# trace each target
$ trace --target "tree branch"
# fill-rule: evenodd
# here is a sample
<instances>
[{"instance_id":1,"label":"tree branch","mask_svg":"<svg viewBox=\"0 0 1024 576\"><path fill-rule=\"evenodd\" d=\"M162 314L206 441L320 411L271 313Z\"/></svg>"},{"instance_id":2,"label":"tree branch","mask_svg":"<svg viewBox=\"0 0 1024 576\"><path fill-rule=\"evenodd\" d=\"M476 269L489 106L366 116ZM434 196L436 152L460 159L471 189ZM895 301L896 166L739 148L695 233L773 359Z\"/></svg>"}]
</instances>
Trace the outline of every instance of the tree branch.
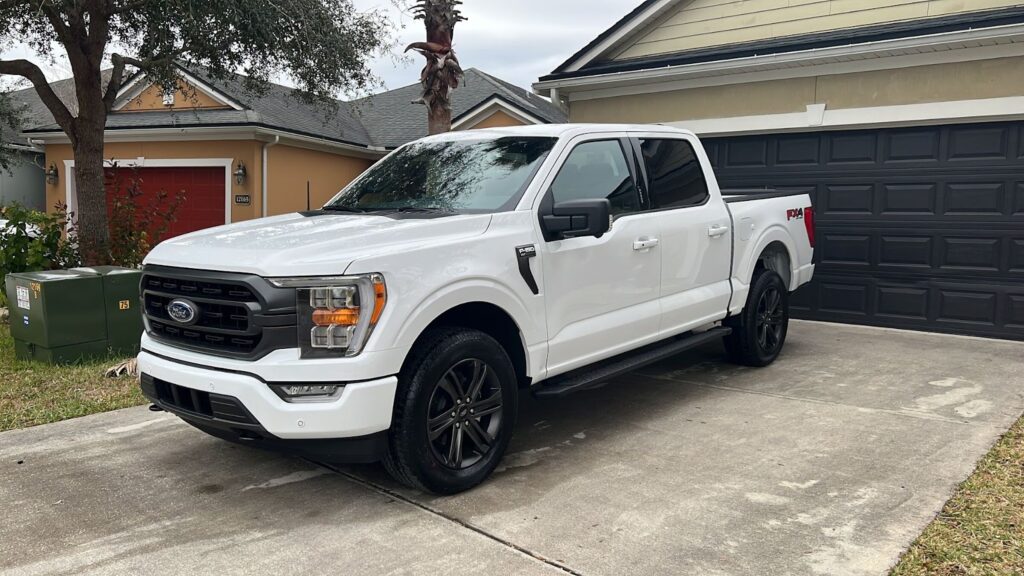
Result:
<instances>
[{"instance_id":1,"label":"tree branch","mask_svg":"<svg viewBox=\"0 0 1024 576\"><path fill-rule=\"evenodd\" d=\"M123 81L123 76L125 68L125 59L120 55L115 53L111 55L112 67L111 75L104 93L103 99L105 108L108 113L112 110Z\"/></svg>"},{"instance_id":2,"label":"tree branch","mask_svg":"<svg viewBox=\"0 0 1024 576\"><path fill-rule=\"evenodd\" d=\"M76 136L74 132L74 118L64 103L53 90L39 67L30 61L22 59L0 61L0 75L11 75L20 76L30 81L44 104L49 110L57 123L74 142Z\"/></svg>"}]
</instances>

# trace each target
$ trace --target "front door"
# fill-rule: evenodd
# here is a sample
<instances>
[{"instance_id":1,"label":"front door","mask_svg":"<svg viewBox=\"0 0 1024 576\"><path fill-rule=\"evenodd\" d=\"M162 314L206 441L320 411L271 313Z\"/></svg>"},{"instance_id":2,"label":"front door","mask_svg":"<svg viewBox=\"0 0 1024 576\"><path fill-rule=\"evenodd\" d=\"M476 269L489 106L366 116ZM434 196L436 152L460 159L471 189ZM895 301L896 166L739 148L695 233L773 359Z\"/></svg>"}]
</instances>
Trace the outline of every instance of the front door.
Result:
<instances>
[{"instance_id":1,"label":"front door","mask_svg":"<svg viewBox=\"0 0 1024 576\"><path fill-rule=\"evenodd\" d=\"M659 297L661 261L657 215L643 212L636 182L635 164L628 140L611 137L604 139L578 141L568 152L544 200L556 204L570 200L606 198L610 201L613 220L610 230L599 238L589 237L568 238L543 243L543 271L549 340L548 376L553 376L656 340L658 335L660 310Z\"/></svg>"}]
</instances>

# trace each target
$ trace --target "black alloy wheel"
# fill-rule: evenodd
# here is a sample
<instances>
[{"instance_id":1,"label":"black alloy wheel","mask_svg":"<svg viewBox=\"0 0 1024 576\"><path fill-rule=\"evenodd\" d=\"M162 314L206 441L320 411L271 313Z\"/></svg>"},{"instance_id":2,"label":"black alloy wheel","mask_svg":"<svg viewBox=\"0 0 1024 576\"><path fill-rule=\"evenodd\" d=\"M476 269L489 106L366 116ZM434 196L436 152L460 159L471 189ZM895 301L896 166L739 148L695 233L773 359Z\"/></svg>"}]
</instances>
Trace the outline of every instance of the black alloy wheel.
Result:
<instances>
[{"instance_id":1,"label":"black alloy wheel","mask_svg":"<svg viewBox=\"0 0 1024 576\"><path fill-rule=\"evenodd\" d=\"M493 447L503 425L502 412L502 390L496 374L487 363L479 359L473 358L462 360L453 365L435 385L428 406L428 436L433 456L446 467L457 470L471 467L488 454Z\"/></svg>"}]
</instances>

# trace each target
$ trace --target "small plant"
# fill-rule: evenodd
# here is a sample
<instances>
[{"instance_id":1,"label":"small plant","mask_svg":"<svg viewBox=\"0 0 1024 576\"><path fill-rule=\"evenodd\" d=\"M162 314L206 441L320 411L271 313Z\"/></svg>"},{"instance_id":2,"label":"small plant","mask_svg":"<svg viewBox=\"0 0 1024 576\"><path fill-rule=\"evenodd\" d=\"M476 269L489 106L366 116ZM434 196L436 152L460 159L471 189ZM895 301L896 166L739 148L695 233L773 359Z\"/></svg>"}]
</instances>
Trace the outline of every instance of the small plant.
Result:
<instances>
[{"instance_id":1,"label":"small plant","mask_svg":"<svg viewBox=\"0 0 1024 576\"><path fill-rule=\"evenodd\" d=\"M53 214L32 210L16 204L0 207L0 220L7 220L0 231L0 284L9 273L69 268L81 265L81 257L74 239L74 216L63 203L58 203ZM0 290L0 307L6 306L3 290Z\"/></svg>"},{"instance_id":2,"label":"small plant","mask_svg":"<svg viewBox=\"0 0 1024 576\"><path fill-rule=\"evenodd\" d=\"M162 189L149 199L142 190L142 182L137 169L133 169L130 176L122 181L120 169L115 165L113 170L108 171L108 191L110 202L110 262L115 265L126 267L139 267L145 257L155 244L161 240L176 219L176 214L186 199L184 192L179 192L173 196Z\"/></svg>"}]
</instances>

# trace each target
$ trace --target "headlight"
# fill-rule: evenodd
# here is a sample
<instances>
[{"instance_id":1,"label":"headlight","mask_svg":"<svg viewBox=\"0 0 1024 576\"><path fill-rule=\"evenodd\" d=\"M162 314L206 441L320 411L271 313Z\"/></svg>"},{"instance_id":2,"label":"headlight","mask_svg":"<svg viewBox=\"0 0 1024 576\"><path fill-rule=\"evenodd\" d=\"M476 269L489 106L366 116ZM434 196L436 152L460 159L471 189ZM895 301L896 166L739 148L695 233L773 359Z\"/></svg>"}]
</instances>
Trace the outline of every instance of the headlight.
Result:
<instances>
[{"instance_id":1,"label":"headlight","mask_svg":"<svg viewBox=\"0 0 1024 576\"><path fill-rule=\"evenodd\" d=\"M288 278L268 279L274 286L296 288L297 307L298 342L302 358L316 358L346 356L354 356L360 353L384 310L387 299L384 277L377 273L355 276Z\"/></svg>"}]
</instances>

